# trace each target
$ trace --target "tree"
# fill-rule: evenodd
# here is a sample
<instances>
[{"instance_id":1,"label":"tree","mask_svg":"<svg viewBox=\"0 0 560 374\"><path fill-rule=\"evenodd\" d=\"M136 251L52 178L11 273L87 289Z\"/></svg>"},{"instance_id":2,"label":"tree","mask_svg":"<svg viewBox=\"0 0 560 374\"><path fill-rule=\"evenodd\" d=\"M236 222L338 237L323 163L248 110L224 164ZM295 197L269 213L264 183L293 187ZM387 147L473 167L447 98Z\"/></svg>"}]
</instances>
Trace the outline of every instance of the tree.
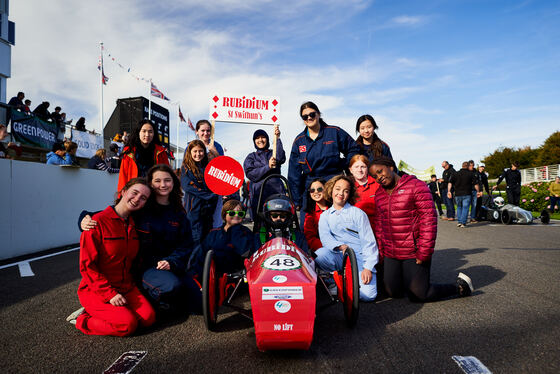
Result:
<instances>
[{"instance_id":1,"label":"tree","mask_svg":"<svg viewBox=\"0 0 560 374\"><path fill-rule=\"evenodd\" d=\"M535 166L542 166L556 164L560 164L560 131L557 131L552 134L545 140L544 144L540 146L538 150L538 154L535 160Z\"/></svg>"}]
</instances>

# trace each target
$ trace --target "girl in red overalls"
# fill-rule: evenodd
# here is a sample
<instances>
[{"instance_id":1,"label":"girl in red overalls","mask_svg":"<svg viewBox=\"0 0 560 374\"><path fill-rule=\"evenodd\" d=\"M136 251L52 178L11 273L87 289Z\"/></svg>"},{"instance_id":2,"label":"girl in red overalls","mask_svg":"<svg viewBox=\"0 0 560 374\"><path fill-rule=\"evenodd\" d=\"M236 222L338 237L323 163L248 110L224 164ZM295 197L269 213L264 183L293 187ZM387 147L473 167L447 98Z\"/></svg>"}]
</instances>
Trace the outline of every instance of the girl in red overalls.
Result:
<instances>
[{"instance_id":1,"label":"girl in red overalls","mask_svg":"<svg viewBox=\"0 0 560 374\"><path fill-rule=\"evenodd\" d=\"M98 223L94 229L82 233L80 245L80 271L82 278L78 291L79 300L84 309L79 310L68 318L71 323L75 317L76 327L86 334L124 336L132 334L138 325L149 326L155 322L155 311L135 285L130 271L132 262L138 253L139 243L134 223L129 214L143 207L152 192L145 179L133 178L121 190L115 206L109 206L103 211L94 215L93 219Z\"/></svg>"}]
</instances>

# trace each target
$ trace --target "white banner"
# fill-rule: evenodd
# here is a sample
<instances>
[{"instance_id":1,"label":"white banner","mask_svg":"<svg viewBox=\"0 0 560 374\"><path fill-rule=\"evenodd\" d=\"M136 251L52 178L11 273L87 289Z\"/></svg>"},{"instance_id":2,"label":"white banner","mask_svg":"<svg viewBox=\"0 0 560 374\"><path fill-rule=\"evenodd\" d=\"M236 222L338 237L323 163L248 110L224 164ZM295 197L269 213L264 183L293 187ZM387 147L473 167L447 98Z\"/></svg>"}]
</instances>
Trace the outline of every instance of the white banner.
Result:
<instances>
[{"instance_id":1,"label":"white banner","mask_svg":"<svg viewBox=\"0 0 560 374\"><path fill-rule=\"evenodd\" d=\"M78 131L72 128L72 141L78 144L77 157L90 158L94 156L97 150L104 147L103 138L101 135L94 135L87 132Z\"/></svg>"},{"instance_id":2,"label":"white banner","mask_svg":"<svg viewBox=\"0 0 560 374\"><path fill-rule=\"evenodd\" d=\"M274 125L280 123L280 101L278 97L253 96L249 95L245 96L241 95L214 95L211 99L210 104L209 119L222 122L230 122Z\"/></svg>"}]
</instances>

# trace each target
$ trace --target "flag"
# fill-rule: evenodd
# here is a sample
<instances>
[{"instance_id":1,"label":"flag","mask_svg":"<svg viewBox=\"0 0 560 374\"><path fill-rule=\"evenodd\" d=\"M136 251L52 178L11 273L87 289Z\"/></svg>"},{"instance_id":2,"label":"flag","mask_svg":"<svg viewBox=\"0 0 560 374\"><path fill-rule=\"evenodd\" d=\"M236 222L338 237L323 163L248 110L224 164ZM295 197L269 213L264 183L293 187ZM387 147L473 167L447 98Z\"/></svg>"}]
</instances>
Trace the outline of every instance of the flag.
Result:
<instances>
[{"instance_id":1,"label":"flag","mask_svg":"<svg viewBox=\"0 0 560 374\"><path fill-rule=\"evenodd\" d=\"M106 85L109 79L104 73L103 63L103 59L102 55L100 55L98 65L98 70L100 70L102 74L102 84Z\"/></svg>"},{"instance_id":2,"label":"flag","mask_svg":"<svg viewBox=\"0 0 560 374\"><path fill-rule=\"evenodd\" d=\"M151 84L151 95L159 98L165 100L169 101L169 99L155 86L152 82Z\"/></svg>"},{"instance_id":3,"label":"flag","mask_svg":"<svg viewBox=\"0 0 560 374\"><path fill-rule=\"evenodd\" d=\"M181 111L180 106L178 108L179 118L181 122L186 122L186 121Z\"/></svg>"},{"instance_id":4,"label":"flag","mask_svg":"<svg viewBox=\"0 0 560 374\"><path fill-rule=\"evenodd\" d=\"M189 117L187 118L188 120L188 125L190 129L194 132L196 132L196 131Z\"/></svg>"}]
</instances>

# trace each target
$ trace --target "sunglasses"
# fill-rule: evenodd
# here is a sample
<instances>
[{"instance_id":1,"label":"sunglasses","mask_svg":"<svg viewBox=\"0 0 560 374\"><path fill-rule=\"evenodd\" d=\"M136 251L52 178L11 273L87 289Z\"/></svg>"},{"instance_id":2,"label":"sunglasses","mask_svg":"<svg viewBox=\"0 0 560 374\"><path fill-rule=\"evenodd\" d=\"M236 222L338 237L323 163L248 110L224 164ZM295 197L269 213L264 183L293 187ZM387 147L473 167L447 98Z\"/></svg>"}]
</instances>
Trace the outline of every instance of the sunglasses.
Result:
<instances>
[{"instance_id":1,"label":"sunglasses","mask_svg":"<svg viewBox=\"0 0 560 374\"><path fill-rule=\"evenodd\" d=\"M246 212L244 211L239 211L229 210L225 213L231 217L237 216L243 218L245 216Z\"/></svg>"},{"instance_id":2,"label":"sunglasses","mask_svg":"<svg viewBox=\"0 0 560 374\"><path fill-rule=\"evenodd\" d=\"M320 193L324 191L324 188L322 187L317 187L319 188L314 189L316 188L309 188L309 192L311 193L315 193L316 192Z\"/></svg>"},{"instance_id":3,"label":"sunglasses","mask_svg":"<svg viewBox=\"0 0 560 374\"><path fill-rule=\"evenodd\" d=\"M313 120L316 117L317 113L318 112L311 112L311 113L304 115L303 115L300 117L304 120L302 121L307 121L309 119Z\"/></svg>"},{"instance_id":4,"label":"sunglasses","mask_svg":"<svg viewBox=\"0 0 560 374\"><path fill-rule=\"evenodd\" d=\"M271 218L275 219L278 218L287 218L288 216L287 214L283 213L270 213Z\"/></svg>"}]
</instances>

